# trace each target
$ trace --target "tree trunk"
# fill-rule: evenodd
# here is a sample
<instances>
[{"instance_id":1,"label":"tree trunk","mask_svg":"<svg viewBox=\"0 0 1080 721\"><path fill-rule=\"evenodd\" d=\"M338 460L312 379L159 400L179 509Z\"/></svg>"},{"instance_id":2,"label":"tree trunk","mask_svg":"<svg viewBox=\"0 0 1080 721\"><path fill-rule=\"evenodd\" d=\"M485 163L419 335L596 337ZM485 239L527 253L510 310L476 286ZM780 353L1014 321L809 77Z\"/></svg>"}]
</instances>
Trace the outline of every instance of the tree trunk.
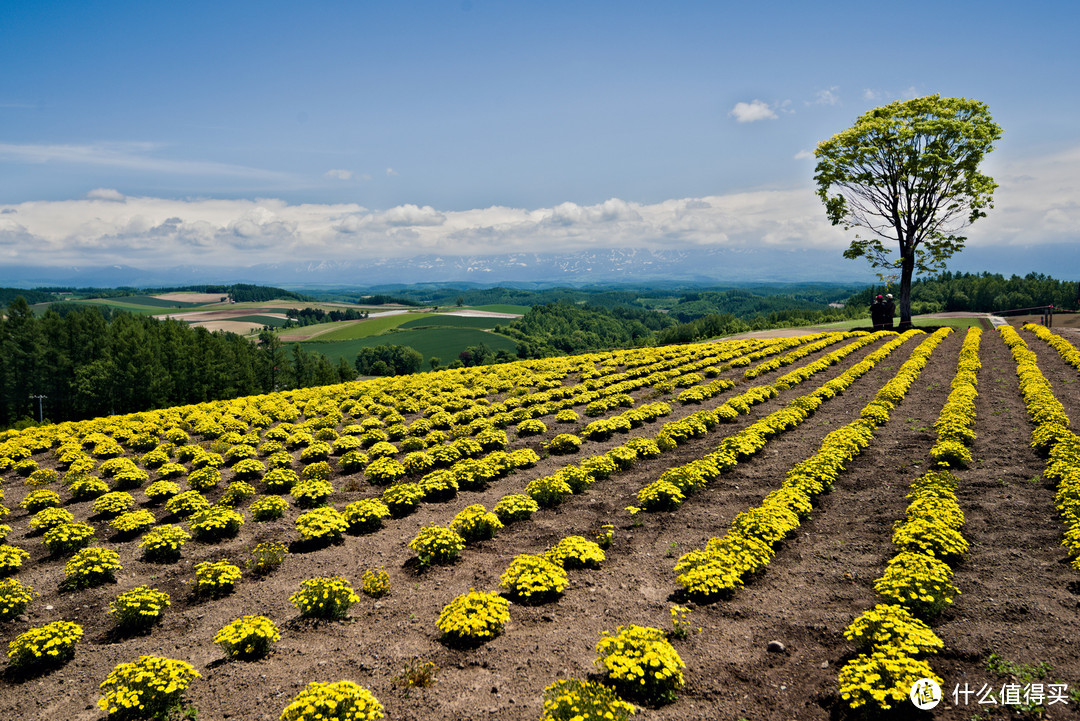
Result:
<instances>
[{"instance_id":1,"label":"tree trunk","mask_svg":"<svg viewBox=\"0 0 1080 721\"><path fill-rule=\"evenodd\" d=\"M899 303L901 315L900 323L898 329L902 331L911 329L910 292L911 282L915 264L914 252L910 252L902 257L901 275L899 293Z\"/></svg>"}]
</instances>

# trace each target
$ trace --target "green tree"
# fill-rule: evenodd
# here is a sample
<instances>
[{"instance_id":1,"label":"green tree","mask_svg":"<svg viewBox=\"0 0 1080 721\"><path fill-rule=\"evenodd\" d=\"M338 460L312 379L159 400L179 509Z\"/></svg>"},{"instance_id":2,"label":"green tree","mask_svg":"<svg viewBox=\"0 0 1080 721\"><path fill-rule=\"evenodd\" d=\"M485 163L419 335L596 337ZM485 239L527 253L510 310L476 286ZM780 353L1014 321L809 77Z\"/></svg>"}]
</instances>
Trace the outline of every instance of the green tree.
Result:
<instances>
[{"instance_id":1,"label":"green tree","mask_svg":"<svg viewBox=\"0 0 1080 721\"><path fill-rule=\"evenodd\" d=\"M872 237L856 236L844 254L848 259L866 257L873 267L892 270L881 275L894 280L899 269L900 328L910 327L910 288L913 273L938 271L953 254L963 248L966 238L956 232L984 215L992 205L993 190L997 187L992 178L979 172L979 164L1001 136L1002 128L993 122L986 104L963 98L943 98L935 95L878 107L860 116L852 127L817 145L816 188L831 224L868 230ZM896 258L882 241L897 242L899 253Z\"/></svg>"}]
</instances>

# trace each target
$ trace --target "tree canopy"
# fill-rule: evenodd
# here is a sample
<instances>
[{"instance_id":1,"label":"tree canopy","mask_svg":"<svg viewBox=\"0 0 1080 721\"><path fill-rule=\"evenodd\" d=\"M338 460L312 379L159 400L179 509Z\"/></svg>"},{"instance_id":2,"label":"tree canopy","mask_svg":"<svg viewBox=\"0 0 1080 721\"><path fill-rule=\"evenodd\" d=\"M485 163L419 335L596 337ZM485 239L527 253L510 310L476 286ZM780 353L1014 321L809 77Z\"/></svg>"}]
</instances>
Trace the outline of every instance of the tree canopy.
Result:
<instances>
[{"instance_id":1,"label":"tree canopy","mask_svg":"<svg viewBox=\"0 0 1080 721\"><path fill-rule=\"evenodd\" d=\"M899 300L902 327L910 326L910 286L913 273L940 271L951 256L963 248L966 238L957 233L992 209L993 179L979 171L979 164L1001 136L1002 130L992 119L986 104L965 98L945 98L935 95L894 103L871 110L858 118L852 127L819 144L815 152L817 192L833 225L869 230L870 238L857 235L843 255L848 258L866 257L873 267L892 270L882 274L883 279L895 279L899 270ZM899 253L895 258L883 241L896 242Z\"/></svg>"}]
</instances>

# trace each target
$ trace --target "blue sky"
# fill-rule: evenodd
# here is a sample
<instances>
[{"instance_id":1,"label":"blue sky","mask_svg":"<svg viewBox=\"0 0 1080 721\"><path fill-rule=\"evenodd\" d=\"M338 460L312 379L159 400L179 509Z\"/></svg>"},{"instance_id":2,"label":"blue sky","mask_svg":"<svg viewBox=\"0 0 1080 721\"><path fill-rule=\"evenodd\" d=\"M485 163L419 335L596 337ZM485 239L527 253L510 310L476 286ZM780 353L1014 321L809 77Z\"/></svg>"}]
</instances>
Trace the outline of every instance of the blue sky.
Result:
<instances>
[{"instance_id":1,"label":"blue sky","mask_svg":"<svg viewBox=\"0 0 1080 721\"><path fill-rule=\"evenodd\" d=\"M808 3L798 2L199 2L0 2L0 239L0 257L8 264L257 264L282 259L627 247L668 248L716 244L816 248L839 255L846 235L829 226L812 190L813 147L877 104L932 93L970 97L986 102L1005 133L985 167L1001 184L994 212L969 229L969 245L1027 247L1075 241L1080 193L1080 46L1075 39L1080 8L1075 2Z\"/></svg>"}]
</instances>

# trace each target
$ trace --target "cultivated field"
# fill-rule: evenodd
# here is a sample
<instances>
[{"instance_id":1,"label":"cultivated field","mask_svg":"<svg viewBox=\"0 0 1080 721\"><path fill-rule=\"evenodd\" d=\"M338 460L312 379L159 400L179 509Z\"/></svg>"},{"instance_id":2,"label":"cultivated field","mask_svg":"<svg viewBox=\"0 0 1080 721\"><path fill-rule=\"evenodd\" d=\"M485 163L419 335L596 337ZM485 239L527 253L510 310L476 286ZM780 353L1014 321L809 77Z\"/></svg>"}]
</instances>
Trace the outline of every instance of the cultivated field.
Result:
<instances>
[{"instance_id":1,"label":"cultivated field","mask_svg":"<svg viewBox=\"0 0 1080 721\"><path fill-rule=\"evenodd\" d=\"M0 622L2 641L57 620L76 622L84 631L69 660L51 667L9 670L0 681L0 718L102 719L99 685L116 665L149 653L190 663L199 674L184 695L204 719L273 720L308 683L352 680L374 693L390 719L538 719L545 687L560 679L606 678L594 663L601 634L634 624L671 631L673 604L689 608L686 637L670 640L686 668L672 703L639 700L638 719L856 719L840 692L840 669L860 659L844 632L856 617L888 599L880 580L897 554L917 548L943 566L944 582L902 603L927 621L943 645L928 653L886 651L927 662L946 693L941 705L921 717L957 720L1012 717L1001 704L953 695L954 689L1043 689L1035 713L1051 719L1080 717L1080 576L1061 540L1080 533L1080 448L1060 417L1080 414L1080 370L1032 330L1019 330L1038 367L1022 356L1026 395L1020 391L1012 328L934 333L835 333L604 353L376 380L44 428L10 436L0 447L9 544L28 553L10 576L39 594L17 618ZM597 567L566 570L567 587L537 603L516 595L499 634L470 646L443 638L437 623L444 606L470 590L511 593L499 579L520 554L542 554L567 536L595 540L611 531L611 543ZM31 522L49 508L24 501L44 489L94 534L93 545L119 554L113 581L62 591L69 551L51 553ZM424 565L408 544L427 526L450 527L468 505L488 510L518 494L541 502L530 518L506 522L490 539L467 543L454 563ZM243 569L257 543L287 543L291 551L278 569L259 576L246 568L230 594L196 593L196 565L225 559ZM289 600L306 579L333 576L346 578L359 595L344 621L306 619ZM232 661L212 639L227 624L249 613L267 616L281 632L267 657ZM118 595L144 584L168 593L172 603L148 632L120 631L108 609ZM175 560L151 563L140 546L147 534L168 523L193 535ZM933 468L932 449L955 477L955 490L939 476L928 522L913 510L911 485ZM150 513L149 526L127 534L94 490L130 493L133 509ZM434 685L404 689L399 682L407 664L436 666ZM322 503L346 517L347 532L302 521ZM173 492L194 490L218 511L189 517ZM390 593L377 599L360 592L366 570L386 571ZM355 510L376 508L378 498L397 510L375 527L363 527ZM243 522L234 533L212 531L207 520L233 507ZM925 535L893 540L895 525L907 518L926 522ZM954 499L963 516L962 542L943 530L956 515L942 511ZM1031 446L1036 441L1065 459L1053 479L1044 478L1048 457ZM272 497L285 499L280 519L255 520ZM1075 497L1054 493L1061 473L1072 480ZM894 718L921 718L904 700Z\"/></svg>"}]
</instances>

